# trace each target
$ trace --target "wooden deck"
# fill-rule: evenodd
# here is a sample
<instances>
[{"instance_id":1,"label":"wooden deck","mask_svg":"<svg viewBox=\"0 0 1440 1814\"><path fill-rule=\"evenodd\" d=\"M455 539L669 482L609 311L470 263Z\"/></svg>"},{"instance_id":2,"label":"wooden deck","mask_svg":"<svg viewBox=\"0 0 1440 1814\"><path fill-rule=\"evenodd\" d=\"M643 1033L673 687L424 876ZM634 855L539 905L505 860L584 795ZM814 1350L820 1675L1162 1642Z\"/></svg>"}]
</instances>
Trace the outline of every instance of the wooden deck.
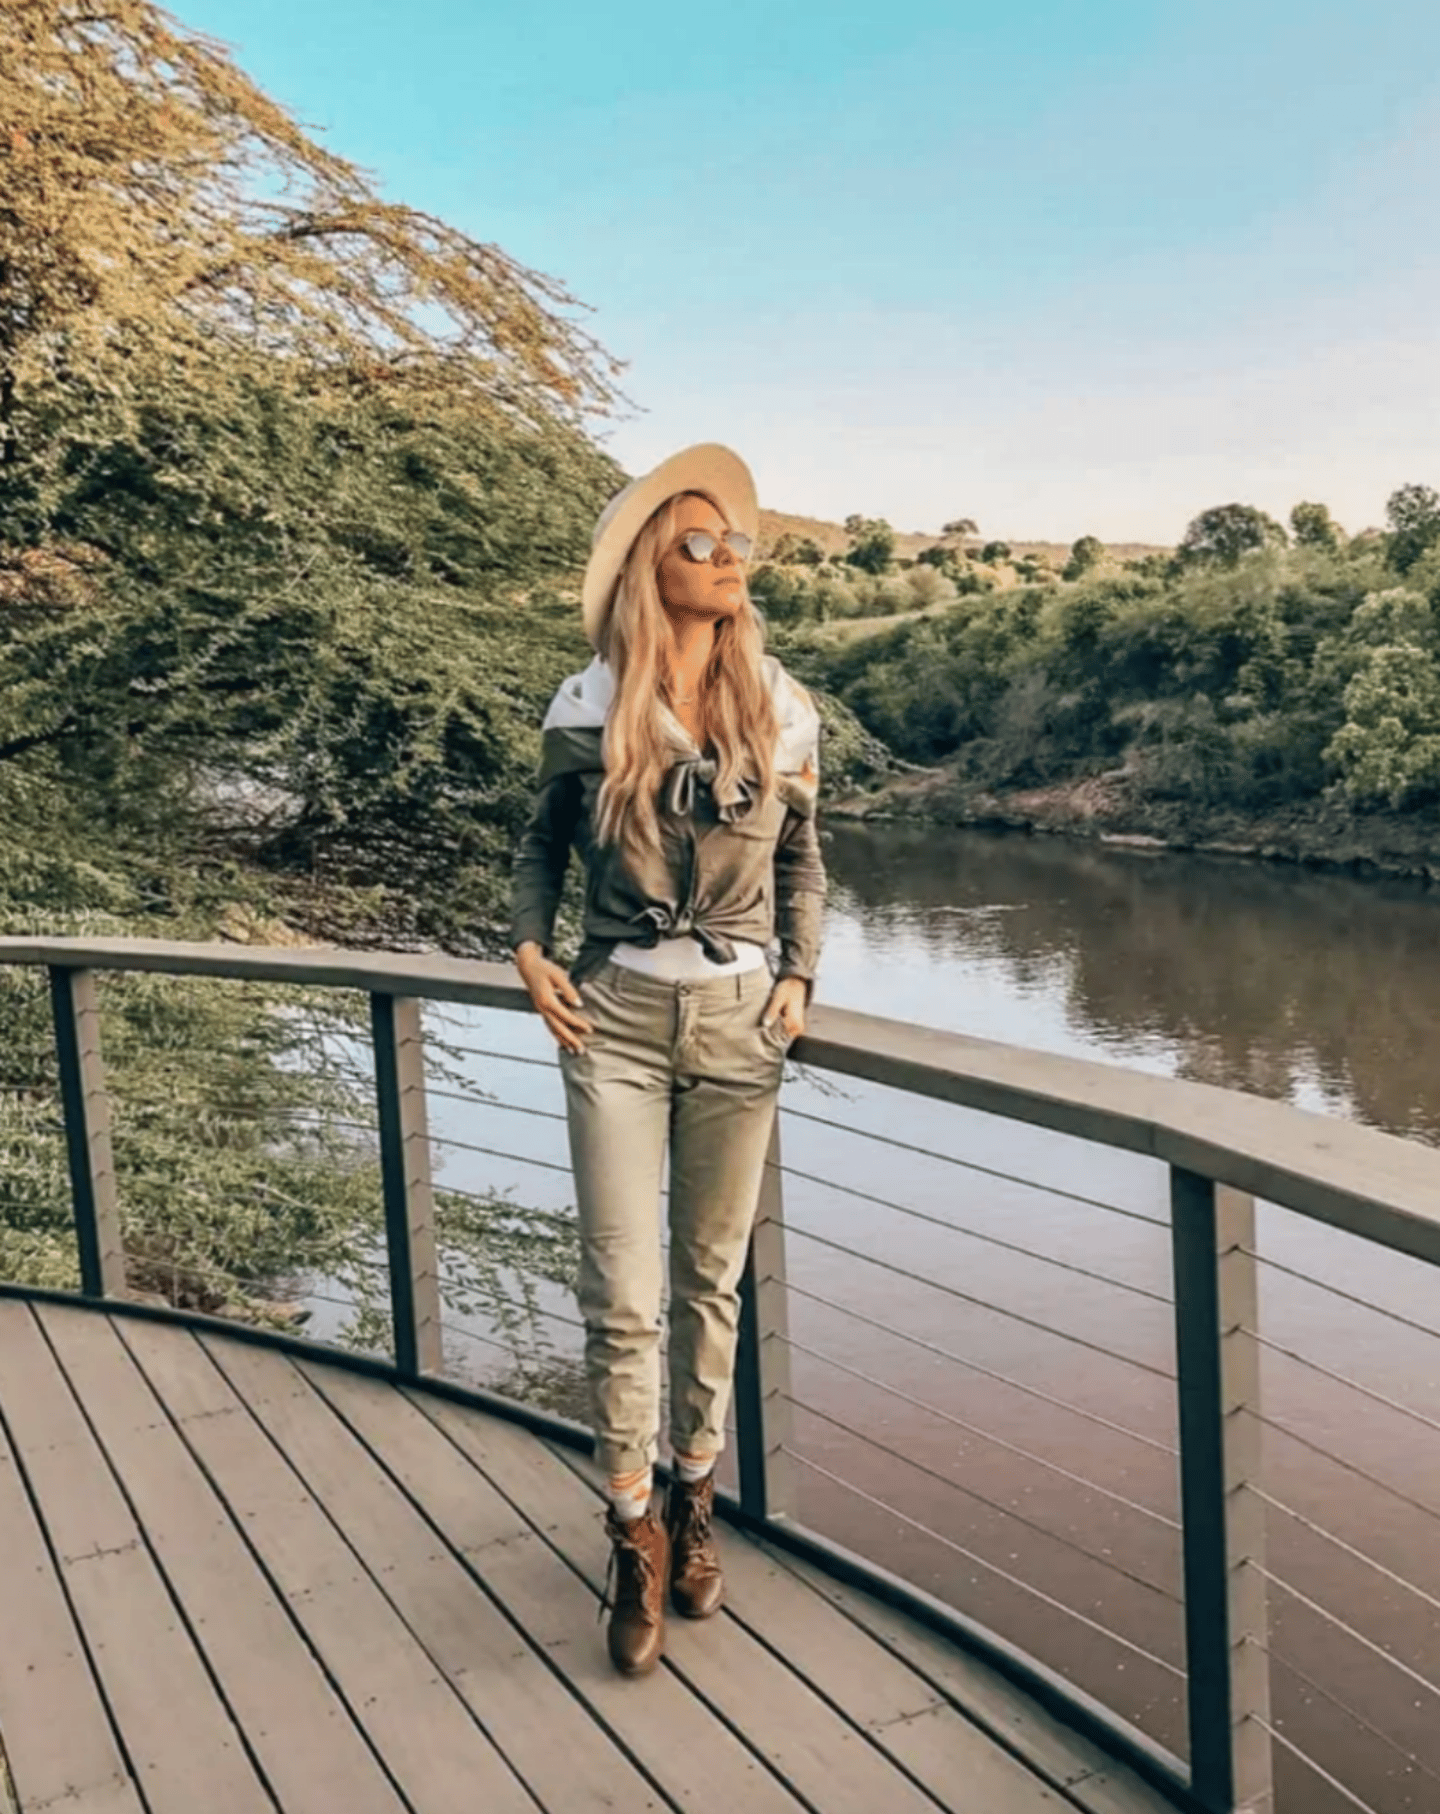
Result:
<instances>
[{"instance_id":1,"label":"wooden deck","mask_svg":"<svg viewBox=\"0 0 1440 1814\"><path fill-rule=\"evenodd\" d=\"M702 1625L670 1622L666 1663L650 1678L627 1682L610 1671L597 1610L607 1550L589 1466L510 1423L440 1397L232 1337L106 1311L0 1298L0 1735L23 1814L522 1814L681 1809L739 1814L1063 1814L1156 1814L1167 1805L1135 1778L1019 1696L998 1675L905 1617L727 1529L720 1533L730 1594L726 1611Z\"/></svg>"}]
</instances>

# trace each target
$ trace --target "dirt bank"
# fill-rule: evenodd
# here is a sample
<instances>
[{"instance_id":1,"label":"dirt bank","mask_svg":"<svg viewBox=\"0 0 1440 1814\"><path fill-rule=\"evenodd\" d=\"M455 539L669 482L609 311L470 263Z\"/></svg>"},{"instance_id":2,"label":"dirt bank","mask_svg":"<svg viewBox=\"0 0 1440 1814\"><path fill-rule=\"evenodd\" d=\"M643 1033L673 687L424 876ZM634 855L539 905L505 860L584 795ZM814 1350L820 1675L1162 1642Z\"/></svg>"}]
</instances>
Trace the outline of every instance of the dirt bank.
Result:
<instances>
[{"instance_id":1,"label":"dirt bank","mask_svg":"<svg viewBox=\"0 0 1440 1814\"><path fill-rule=\"evenodd\" d=\"M1122 770L1039 789L986 791L942 768L901 777L872 792L827 802L826 813L837 820L895 820L1014 829L1087 838L1125 848L1194 851L1291 863L1352 873L1413 878L1440 885L1440 816L1432 813L1360 813L1326 800L1265 812L1247 812L1143 796Z\"/></svg>"}]
</instances>

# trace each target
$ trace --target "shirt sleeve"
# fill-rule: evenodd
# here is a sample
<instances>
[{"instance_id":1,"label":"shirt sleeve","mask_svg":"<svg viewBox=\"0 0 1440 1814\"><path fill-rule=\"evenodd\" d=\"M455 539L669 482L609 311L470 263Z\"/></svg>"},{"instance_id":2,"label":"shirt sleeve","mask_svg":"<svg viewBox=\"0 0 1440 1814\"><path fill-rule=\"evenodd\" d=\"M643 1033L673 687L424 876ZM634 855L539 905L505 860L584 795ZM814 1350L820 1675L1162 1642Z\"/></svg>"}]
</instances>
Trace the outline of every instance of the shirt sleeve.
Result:
<instances>
[{"instance_id":1,"label":"shirt sleeve","mask_svg":"<svg viewBox=\"0 0 1440 1814\"><path fill-rule=\"evenodd\" d=\"M816 818L811 814L790 809L775 849L776 930L780 948L779 977L797 976L806 982L806 1000L812 995L819 958L827 879L821 855Z\"/></svg>"},{"instance_id":2,"label":"shirt sleeve","mask_svg":"<svg viewBox=\"0 0 1440 1814\"><path fill-rule=\"evenodd\" d=\"M579 775L571 771L557 774L541 783L530 819L521 835L512 865L510 944L511 950L528 941L539 942L547 957L552 956L551 941L582 800L582 785Z\"/></svg>"}]
</instances>

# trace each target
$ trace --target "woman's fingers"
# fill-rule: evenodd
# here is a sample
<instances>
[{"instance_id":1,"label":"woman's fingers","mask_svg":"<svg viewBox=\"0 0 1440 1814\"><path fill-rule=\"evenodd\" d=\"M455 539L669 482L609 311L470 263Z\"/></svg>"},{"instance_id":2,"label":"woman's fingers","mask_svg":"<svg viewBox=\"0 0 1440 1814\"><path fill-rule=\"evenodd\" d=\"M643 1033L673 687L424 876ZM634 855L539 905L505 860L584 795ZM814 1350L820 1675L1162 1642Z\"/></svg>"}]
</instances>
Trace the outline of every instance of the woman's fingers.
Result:
<instances>
[{"instance_id":1,"label":"woman's fingers","mask_svg":"<svg viewBox=\"0 0 1440 1814\"><path fill-rule=\"evenodd\" d=\"M569 1050L577 1052L582 1049L581 1036L593 1031L591 1021L579 1010L580 998L566 978L567 993L577 1006L573 1007L562 997L559 984L547 978L541 981L536 1004L553 1037Z\"/></svg>"}]
</instances>

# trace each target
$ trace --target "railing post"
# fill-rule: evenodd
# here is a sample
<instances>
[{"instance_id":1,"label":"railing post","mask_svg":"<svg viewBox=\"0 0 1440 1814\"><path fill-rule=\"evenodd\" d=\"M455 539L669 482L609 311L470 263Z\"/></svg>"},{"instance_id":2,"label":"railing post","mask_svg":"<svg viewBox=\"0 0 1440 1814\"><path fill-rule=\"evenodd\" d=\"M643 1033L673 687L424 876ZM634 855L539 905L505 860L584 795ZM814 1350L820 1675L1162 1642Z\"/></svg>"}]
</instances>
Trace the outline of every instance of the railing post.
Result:
<instances>
[{"instance_id":1,"label":"railing post","mask_svg":"<svg viewBox=\"0 0 1440 1814\"><path fill-rule=\"evenodd\" d=\"M101 1053L98 1009L94 971L51 965L49 975L61 1096L83 1293L91 1298L124 1297L126 1286L125 1256L120 1231L111 1136L110 1107Z\"/></svg>"},{"instance_id":2,"label":"railing post","mask_svg":"<svg viewBox=\"0 0 1440 1814\"><path fill-rule=\"evenodd\" d=\"M788 1518L794 1514L794 1470L787 1449L790 1427L790 1367L779 1116L777 1111L772 1127L753 1230L741 1283L741 1307L735 1375L735 1398L740 1502L743 1511L760 1519Z\"/></svg>"},{"instance_id":3,"label":"railing post","mask_svg":"<svg viewBox=\"0 0 1440 1814\"><path fill-rule=\"evenodd\" d=\"M1271 1814L1273 1807L1266 1597L1263 1502L1251 1488L1260 1475L1259 1358L1254 1332L1258 1317L1253 1198L1191 1172L1172 1167L1171 1182L1191 1783L1195 1797L1214 1814Z\"/></svg>"},{"instance_id":4,"label":"railing post","mask_svg":"<svg viewBox=\"0 0 1440 1814\"><path fill-rule=\"evenodd\" d=\"M372 992L371 1005L381 1160L396 1365L411 1375L438 1374L443 1368L437 1253L424 1082L421 1010L419 999Z\"/></svg>"}]
</instances>

